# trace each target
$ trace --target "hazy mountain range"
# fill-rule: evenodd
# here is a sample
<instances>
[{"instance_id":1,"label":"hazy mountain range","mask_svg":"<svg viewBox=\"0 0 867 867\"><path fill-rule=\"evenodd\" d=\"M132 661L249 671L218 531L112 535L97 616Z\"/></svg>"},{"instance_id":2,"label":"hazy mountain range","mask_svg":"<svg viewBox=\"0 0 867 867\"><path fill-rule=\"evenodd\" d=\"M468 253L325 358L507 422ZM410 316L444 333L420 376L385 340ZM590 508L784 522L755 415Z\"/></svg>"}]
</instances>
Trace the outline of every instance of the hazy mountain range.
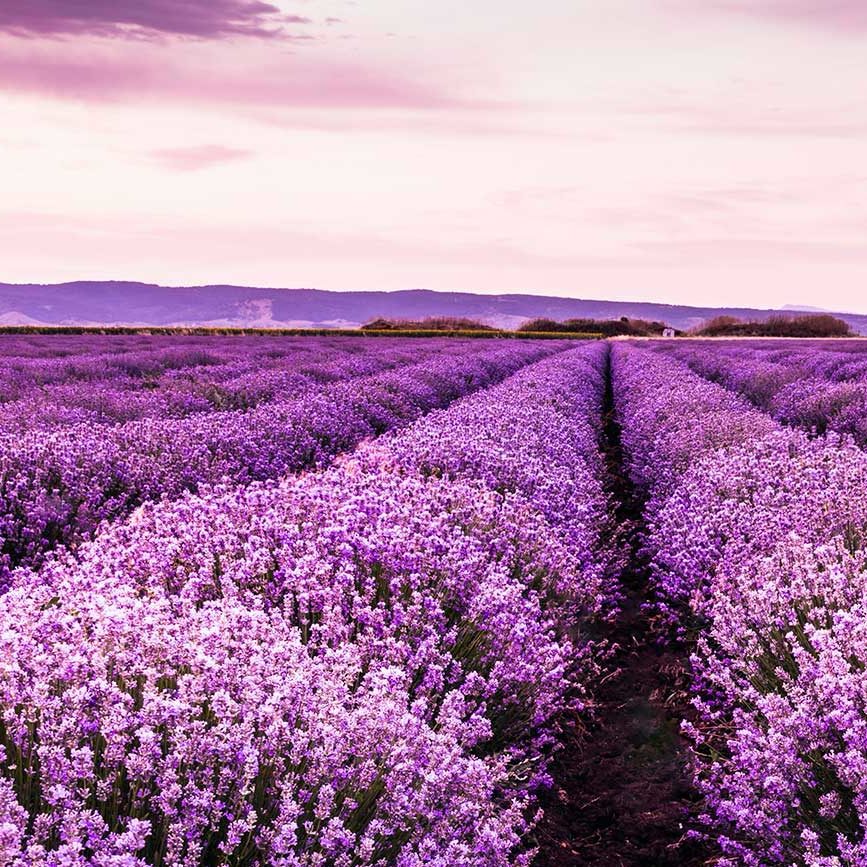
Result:
<instances>
[{"instance_id":1,"label":"hazy mountain range","mask_svg":"<svg viewBox=\"0 0 867 867\"><path fill-rule=\"evenodd\" d=\"M727 314L745 318L764 318L777 311L743 308L710 308L640 302L587 300L522 294L486 295L463 292L436 292L427 290L338 292L310 289L278 289L222 285L187 287L169 287L133 282L80 282L51 285L0 283L0 325L29 325L237 326L242 327L353 327L378 317L415 319L431 316L460 316L478 319L495 326L513 328L530 318L541 317L560 319L575 317L612 318L627 316L662 321L684 330L716 315ZM867 315L840 314L858 333L867 333Z\"/></svg>"}]
</instances>

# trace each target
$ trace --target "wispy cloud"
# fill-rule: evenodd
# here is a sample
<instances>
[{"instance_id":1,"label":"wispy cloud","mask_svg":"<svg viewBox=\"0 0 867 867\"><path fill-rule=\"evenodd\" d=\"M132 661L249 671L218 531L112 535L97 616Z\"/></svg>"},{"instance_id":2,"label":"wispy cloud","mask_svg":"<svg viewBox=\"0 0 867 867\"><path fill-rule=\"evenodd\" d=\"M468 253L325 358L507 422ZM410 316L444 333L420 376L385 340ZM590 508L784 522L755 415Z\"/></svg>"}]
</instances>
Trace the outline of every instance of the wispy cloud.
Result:
<instances>
[{"instance_id":1,"label":"wispy cloud","mask_svg":"<svg viewBox=\"0 0 867 867\"><path fill-rule=\"evenodd\" d=\"M783 22L829 28L848 34L867 31L867 4L862 0L703 0L685 0L691 10L706 10L737 14L754 18L759 17Z\"/></svg>"},{"instance_id":2,"label":"wispy cloud","mask_svg":"<svg viewBox=\"0 0 867 867\"><path fill-rule=\"evenodd\" d=\"M305 16L285 14L276 6L261 0L12 0L0 4L0 30L16 35L45 36L90 34L113 37L148 34L167 34L203 38L216 38L239 35L270 38L286 34L286 26L310 23Z\"/></svg>"},{"instance_id":3,"label":"wispy cloud","mask_svg":"<svg viewBox=\"0 0 867 867\"><path fill-rule=\"evenodd\" d=\"M426 109L455 107L460 102L437 85L413 78L412 73L402 70L383 70L374 64L309 55L274 54L268 58L237 52L222 61L210 54L194 54L191 49L182 56L159 46L141 46L134 52L119 53L90 45L85 53L72 46L56 51L39 50L15 51L7 40L0 51L0 91L94 102L141 102L234 105L250 109L267 107L283 109L306 108L387 108Z\"/></svg>"},{"instance_id":4,"label":"wispy cloud","mask_svg":"<svg viewBox=\"0 0 867 867\"><path fill-rule=\"evenodd\" d=\"M635 242L630 245L633 250L651 256L654 264L667 264L674 267L697 262L719 263L729 265L773 265L778 263L821 264L867 264L867 250L862 243L837 241L782 240L771 238L750 237L746 238L711 238L691 240L670 240Z\"/></svg>"},{"instance_id":5,"label":"wispy cloud","mask_svg":"<svg viewBox=\"0 0 867 867\"><path fill-rule=\"evenodd\" d=\"M174 171L186 172L199 170L252 157L252 151L216 145L205 145L203 146L162 149L151 152L151 157L164 167Z\"/></svg>"},{"instance_id":6,"label":"wispy cloud","mask_svg":"<svg viewBox=\"0 0 867 867\"><path fill-rule=\"evenodd\" d=\"M623 116L647 120L656 131L665 128L674 132L693 132L702 134L787 139L809 138L824 139L858 139L867 136L867 114L860 103L844 106L830 103L818 106L812 111L802 105L772 105L738 103L730 97L716 96L701 103L695 99L673 98L644 101L618 107L617 112Z\"/></svg>"}]
</instances>

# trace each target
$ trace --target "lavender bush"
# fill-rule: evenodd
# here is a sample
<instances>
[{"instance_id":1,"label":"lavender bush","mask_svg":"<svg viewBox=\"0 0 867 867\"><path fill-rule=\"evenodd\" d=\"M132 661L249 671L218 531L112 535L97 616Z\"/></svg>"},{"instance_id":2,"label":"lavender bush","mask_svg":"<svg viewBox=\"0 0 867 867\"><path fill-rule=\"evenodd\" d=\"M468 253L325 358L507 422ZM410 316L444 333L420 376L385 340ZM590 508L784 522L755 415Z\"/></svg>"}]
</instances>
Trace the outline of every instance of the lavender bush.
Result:
<instances>
[{"instance_id":1,"label":"lavender bush","mask_svg":"<svg viewBox=\"0 0 867 867\"><path fill-rule=\"evenodd\" d=\"M104 337L92 345L104 351L88 352L89 339L83 338L77 355L59 360L7 358L0 368L0 395L7 397L0 405L0 428L20 431L79 423L110 424L145 418L178 418L198 412L247 409L276 399L287 400L323 384L370 375L449 352L456 348L445 341L423 341L417 346L408 346L406 341L339 340L323 338L281 339L235 337L202 344L200 339L188 346L185 341L132 352L119 347L107 353Z\"/></svg>"},{"instance_id":2,"label":"lavender bush","mask_svg":"<svg viewBox=\"0 0 867 867\"><path fill-rule=\"evenodd\" d=\"M0 434L0 581L16 565L38 566L45 552L58 544L71 544L92 533L102 521L122 516L146 500L176 496L183 491L227 479L240 483L274 478L324 463L363 440L407 423L472 391L502 380L525 364L565 348L563 343L539 344L512 342L485 347L464 343L437 347L430 357L383 372L330 383L295 399L271 401L248 411L198 413L185 418L152 418L112 426L75 425ZM399 359L407 350L396 346Z\"/></svg>"},{"instance_id":3,"label":"lavender bush","mask_svg":"<svg viewBox=\"0 0 867 867\"><path fill-rule=\"evenodd\" d=\"M708 819L735 865L798 864L823 867L867 864L864 830L867 826L867 711L863 699L865 687L864 532L867 527L867 455L850 443L836 439L810 439L804 432L781 429L736 396L695 376L677 363L642 350L618 347L615 351L615 388L633 473L648 493L650 524L647 541L661 603L682 626L698 632L693 658L695 699L702 721L689 731L696 744L696 772L709 809Z\"/></svg>"},{"instance_id":4,"label":"lavender bush","mask_svg":"<svg viewBox=\"0 0 867 867\"><path fill-rule=\"evenodd\" d=\"M684 362L702 376L744 396L781 422L820 434L831 431L852 436L859 445L867 446L867 360L859 358L857 347L842 348L839 343L824 344L813 341L799 341L785 347L760 341L739 343L735 348L692 341L665 347L666 351Z\"/></svg>"},{"instance_id":5,"label":"lavender bush","mask_svg":"<svg viewBox=\"0 0 867 867\"><path fill-rule=\"evenodd\" d=\"M298 351L282 341L149 343L126 337L116 343L14 342L0 349L0 455L4 593L0 597L0 865L50 867L528 865L532 862L539 800L566 711L587 712L610 659L604 638L622 600L620 534L601 447L609 384L627 471L644 504L643 550L649 561L655 622L690 648L696 722L684 725L693 746L695 778L705 801L704 831L720 841L728 865L867 867L867 454L853 438L866 366L855 344L783 343L679 344L395 342L311 342ZM31 389L34 421L25 419L26 390Z\"/></svg>"},{"instance_id":6,"label":"lavender bush","mask_svg":"<svg viewBox=\"0 0 867 867\"><path fill-rule=\"evenodd\" d=\"M526 838L536 819L534 792L544 782L557 714L580 701L597 672L599 652L582 627L608 616L617 599L608 569L610 517L598 447L605 347L589 345L531 365L502 383L367 446L326 470L270 483L227 485L144 506L73 552L59 552L37 573L20 569L0 602L0 863L12 865L358 865L528 865L534 853ZM441 373L426 385L439 395Z\"/></svg>"}]
</instances>

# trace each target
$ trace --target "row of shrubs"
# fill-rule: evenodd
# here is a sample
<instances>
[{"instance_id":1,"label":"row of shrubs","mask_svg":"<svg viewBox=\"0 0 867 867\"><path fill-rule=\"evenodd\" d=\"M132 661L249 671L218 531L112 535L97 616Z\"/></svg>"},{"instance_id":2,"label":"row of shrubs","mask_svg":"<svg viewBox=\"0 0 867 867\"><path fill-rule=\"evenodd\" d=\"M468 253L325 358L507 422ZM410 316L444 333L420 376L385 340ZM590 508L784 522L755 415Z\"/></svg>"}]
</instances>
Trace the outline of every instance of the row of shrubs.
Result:
<instances>
[{"instance_id":1,"label":"row of shrubs","mask_svg":"<svg viewBox=\"0 0 867 867\"><path fill-rule=\"evenodd\" d=\"M535 318L521 325L516 333L522 336L529 334L536 335L584 336L591 335L608 337L621 336L661 336L668 327L665 323L622 317L614 320L600 320L589 318L576 318L559 321L548 318ZM460 317L431 317L419 320L407 320L378 318L361 327L364 332L405 332L418 330L444 332L485 332L491 335L505 333L499 329L476 320Z\"/></svg>"},{"instance_id":2,"label":"row of shrubs","mask_svg":"<svg viewBox=\"0 0 867 867\"><path fill-rule=\"evenodd\" d=\"M557 322L546 318L539 318L531 320L521 326L518 330L524 331L570 333L591 331L602 333L605 337L626 336L644 337L655 336L661 336L669 327L663 322L629 318L624 316L619 319L607 320L599 320L588 318L575 318Z\"/></svg>"},{"instance_id":3,"label":"row of shrubs","mask_svg":"<svg viewBox=\"0 0 867 867\"><path fill-rule=\"evenodd\" d=\"M671 328L663 322L623 317L618 319L600 320L589 318L575 318L559 321L547 318L535 318L524 323L515 331L501 329L473 319L462 317L432 317L416 320L377 318L357 329L253 328L209 327L141 327L109 326L96 328L81 326L0 326L0 334L86 334L127 335L132 334L221 336L240 335L293 336L356 336L360 333L369 336L426 337L452 335L467 337L521 337L526 338L565 337L590 338L626 336L633 337L671 336L668 331L679 337L683 332ZM727 315L717 316L689 332L691 336L712 337L780 337L825 338L853 336L849 324L830 314L799 314L795 315L775 315L761 321L750 321Z\"/></svg>"},{"instance_id":4,"label":"row of shrubs","mask_svg":"<svg viewBox=\"0 0 867 867\"><path fill-rule=\"evenodd\" d=\"M800 314L798 315L774 315L763 321L748 321L732 316L718 316L705 323L693 332L697 336L792 337L809 338L852 337L850 326L845 321L829 314Z\"/></svg>"},{"instance_id":5,"label":"row of shrubs","mask_svg":"<svg viewBox=\"0 0 867 867\"><path fill-rule=\"evenodd\" d=\"M762 321L742 319L726 315L716 317L688 332L694 336L717 337L735 336L756 337L790 337L813 338L853 336L849 324L830 314L818 314L774 315ZM516 333L523 336L529 335L600 335L604 337L626 336L631 337L678 336L684 333L662 322L625 317L617 319L604 320L588 318L573 318L560 321L543 317L530 320L520 326ZM475 333L493 335L509 333L473 319L457 317L431 317L419 320L376 319L361 328L367 333L399 332L403 334L413 331L445 333Z\"/></svg>"}]
</instances>

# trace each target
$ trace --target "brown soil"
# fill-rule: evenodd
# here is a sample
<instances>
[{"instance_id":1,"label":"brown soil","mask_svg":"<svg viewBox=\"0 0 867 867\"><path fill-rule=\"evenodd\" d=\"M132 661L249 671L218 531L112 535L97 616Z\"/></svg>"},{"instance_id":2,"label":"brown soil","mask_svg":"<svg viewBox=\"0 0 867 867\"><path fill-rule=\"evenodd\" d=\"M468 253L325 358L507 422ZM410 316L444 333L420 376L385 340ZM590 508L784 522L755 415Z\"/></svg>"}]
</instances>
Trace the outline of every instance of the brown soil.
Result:
<instances>
[{"instance_id":1,"label":"brown soil","mask_svg":"<svg viewBox=\"0 0 867 867\"><path fill-rule=\"evenodd\" d=\"M686 649L662 642L647 611L641 608L647 597L647 570L638 553L642 506L624 475L619 431L614 414L609 375L606 440L611 489L618 504L618 517L630 560L621 578L626 596L620 618L606 636L617 645L608 674L595 691L593 721L578 718L564 721L565 744L552 769L555 785L543 798L544 818L537 831L540 853L535 863L541 867L584 865L595 867L697 867L716 861L712 847L686 836L702 804L699 796L692 786L687 742L680 736L680 720L692 717L686 694L688 675Z\"/></svg>"},{"instance_id":2,"label":"brown soil","mask_svg":"<svg viewBox=\"0 0 867 867\"><path fill-rule=\"evenodd\" d=\"M691 782L687 745L679 733L680 720L689 715L683 695L687 677L683 657L674 650L656 647L649 633L646 619L633 597L618 624L616 639L619 645L612 672L597 691L594 720L585 732L577 721L567 745L553 767L554 787L543 800L545 817L537 832L541 850L536 862L541 867L565 867L569 865L592 865L600 867L629 867L633 865L695 867L708 863L714 854L707 846L685 837L701 804Z\"/></svg>"}]
</instances>

